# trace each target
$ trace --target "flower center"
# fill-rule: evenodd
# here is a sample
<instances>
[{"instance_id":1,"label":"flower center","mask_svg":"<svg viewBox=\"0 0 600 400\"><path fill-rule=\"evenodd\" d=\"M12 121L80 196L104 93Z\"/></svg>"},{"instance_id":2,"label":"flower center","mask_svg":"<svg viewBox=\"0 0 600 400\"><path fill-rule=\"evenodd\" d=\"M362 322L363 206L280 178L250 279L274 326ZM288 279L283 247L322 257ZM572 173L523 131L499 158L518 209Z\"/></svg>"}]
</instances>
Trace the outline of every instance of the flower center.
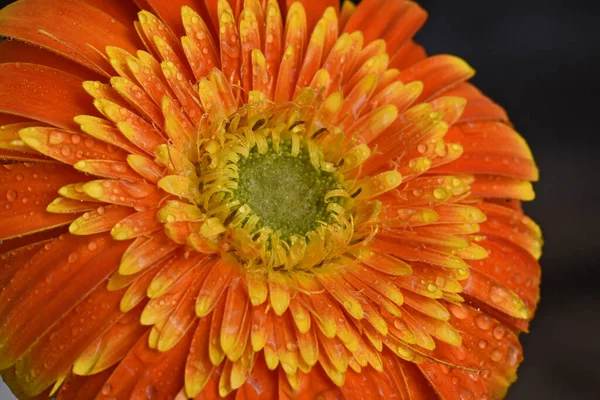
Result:
<instances>
[{"instance_id":1,"label":"flower center","mask_svg":"<svg viewBox=\"0 0 600 400\"><path fill-rule=\"evenodd\" d=\"M162 178L158 184L163 190L186 201L167 201L158 216L170 238L199 252L220 254L237 260L242 267L257 273L270 273L284 270L309 272L332 265L350 250L354 250L369 242L377 231L381 204L374 198L400 185L401 175L395 171L386 171L374 176L357 177L361 166L369 157L370 149L364 144L357 143L329 121L330 109L339 109L341 98L325 99L311 89L306 89L292 102L271 102L258 98L239 109L203 120L196 148L184 149L187 159L171 147L160 153L162 165L172 165L173 175Z\"/></svg>"},{"instance_id":2,"label":"flower center","mask_svg":"<svg viewBox=\"0 0 600 400\"><path fill-rule=\"evenodd\" d=\"M243 159L238 163L239 171L238 187L235 192L235 198L249 206L259 218L258 228L265 227L279 233L282 239L288 239L293 235L303 236L316 228L322 223L331 223L331 217L326 205L325 196L329 191L337 189L339 185L333 173L320 170L311 164L307 148L303 145L298 155L293 156L291 152L292 148L291 140L280 144L279 151L275 151L270 145L269 150L264 154L259 154L255 148L247 158Z\"/></svg>"}]
</instances>

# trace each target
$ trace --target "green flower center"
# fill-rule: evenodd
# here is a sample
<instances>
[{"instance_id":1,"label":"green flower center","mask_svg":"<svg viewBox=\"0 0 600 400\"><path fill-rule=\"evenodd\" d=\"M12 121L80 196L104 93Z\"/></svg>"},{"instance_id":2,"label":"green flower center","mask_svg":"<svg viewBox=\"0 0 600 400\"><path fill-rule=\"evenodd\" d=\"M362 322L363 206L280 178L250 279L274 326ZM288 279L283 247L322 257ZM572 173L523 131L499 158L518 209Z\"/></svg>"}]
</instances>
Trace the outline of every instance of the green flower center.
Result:
<instances>
[{"instance_id":1,"label":"green flower center","mask_svg":"<svg viewBox=\"0 0 600 400\"><path fill-rule=\"evenodd\" d=\"M235 191L235 197L243 203L247 204L260 219L258 227L265 227L280 233L282 239L295 235L303 236L318 227L321 222L330 223L330 213L327 209L325 195L330 191L340 187L334 174L317 169L311 164L307 149L303 147L297 156L291 156L291 144L287 142L282 142L277 152L271 148L264 154L260 154L254 149L247 158L240 160L238 164L238 187Z\"/></svg>"}]
</instances>

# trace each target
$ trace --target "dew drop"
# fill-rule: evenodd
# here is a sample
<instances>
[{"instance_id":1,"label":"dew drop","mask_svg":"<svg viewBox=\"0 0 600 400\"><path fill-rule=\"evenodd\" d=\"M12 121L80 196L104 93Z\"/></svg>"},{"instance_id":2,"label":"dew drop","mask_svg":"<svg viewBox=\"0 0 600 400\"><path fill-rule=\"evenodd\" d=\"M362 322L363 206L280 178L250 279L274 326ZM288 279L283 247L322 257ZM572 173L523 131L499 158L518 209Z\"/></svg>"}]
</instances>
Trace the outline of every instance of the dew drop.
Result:
<instances>
[{"instance_id":1,"label":"dew drop","mask_svg":"<svg viewBox=\"0 0 600 400\"><path fill-rule=\"evenodd\" d=\"M461 400L471 400L475 397L473 397L473 393L469 390L465 388L461 388L459 391L459 396Z\"/></svg>"},{"instance_id":2,"label":"dew drop","mask_svg":"<svg viewBox=\"0 0 600 400\"><path fill-rule=\"evenodd\" d=\"M291 352L295 350L296 350L297 346L295 343L289 342L286 345L286 349Z\"/></svg>"},{"instance_id":3,"label":"dew drop","mask_svg":"<svg viewBox=\"0 0 600 400\"><path fill-rule=\"evenodd\" d=\"M499 340L503 339L506 333L506 330L503 325L497 325L493 330L493 336L498 340Z\"/></svg>"},{"instance_id":4,"label":"dew drop","mask_svg":"<svg viewBox=\"0 0 600 400\"><path fill-rule=\"evenodd\" d=\"M16 191L12 190L9 190L6 195L7 200L10 201L14 201L18 199L18 195Z\"/></svg>"},{"instance_id":5,"label":"dew drop","mask_svg":"<svg viewBox=\"0 0 600 400\"><path fill-rule=\"evenodd\" d=\"M502 302L509 296L505 288L498 286L492 286L489 291L489 294L491 301L497 304Z\"/></svg>"},{"instance_id":6,"label":"dew drop","mask_svg":"<svg viewBox=\"0 0 600 400\"><path fill-rule=\"evenodd\" d=\"M445 197L445 192L444 190L440 188L436 188L434 191L434 197L439 200L444 199Z\"/></svg>"},{"instance_id":7,"label":"dew drop","mask_svg":"<svg viewBox=\"0 0 600 400\"><path fill-rule=\"evenodd\" d=\"M496 348L495 348L491 351L490 356L490 358L495 362L497 362L501 360L502 358L502 354L500 350Z\"/></svg>"},{"instance_id":8,"label":"dew drop","mask_svg":"<svg viewBox=\"0 0 600 400\"><path fill-rule=\"evenodd\" d=\"M110 395L113 389L112 385L109 383L107 383L102 387L101 392L104 395Z\"/></svg>"},{"instance_id":9,"label":"dew drop","mask_svg":"<svg viewBox=\"0 0 600 400\"><path fill-rule=\"evenodd\" d=\"M481 329L485 330L489 330L491 327L491 320L489 316L485 315L480 315L475 318L475 324Z\"/></svg>"},{"instance_id":10,"label":"dew drop","mask_svg":"<svg viewBox=\"0 0 600 400\"><path fill-rule=\"evenodd\" d=\"M507 359L508 364L512 366L516 366L517 365L519 360L520 350L517 346L516 346L512 344L508 346Z\"/></svg>"}]
</instances>

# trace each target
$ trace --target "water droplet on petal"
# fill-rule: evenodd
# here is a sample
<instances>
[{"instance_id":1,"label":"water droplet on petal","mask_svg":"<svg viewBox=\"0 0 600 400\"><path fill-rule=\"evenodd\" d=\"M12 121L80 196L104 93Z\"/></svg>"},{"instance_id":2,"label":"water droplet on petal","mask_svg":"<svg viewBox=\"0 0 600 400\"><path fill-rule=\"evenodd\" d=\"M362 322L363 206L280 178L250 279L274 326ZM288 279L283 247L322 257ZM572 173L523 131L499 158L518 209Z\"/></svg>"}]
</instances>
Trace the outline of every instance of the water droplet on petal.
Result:
<instances>
[{"instance_id":1,"label":"water droplet on petal","mask_svg":"<svg viewBox=\"0 0 600 400\"><path fill-rule=\"evenodd\" d=\"M485 315L480 315L475 318L475 324L481 329L485 330L489 330L491 327L491 319L489 316Z\"/></svg>"},{"instance_id":2,"label":"water droplet on petal","mask_svg":"<svg viewBox=\"0 0 600 400\"><path fill-rule=\"evenodd\" d=\"M110 395L113 389L112 385L109 383L107 383L102 387L101 392L104 395Z\"/></svg>"},{"instance_id":3,"label":"water droplet on petal","mask_svg":"<svg viewBox=\"0 0 600 400\"><path fill-rule=\"evenodd\" d=\"M500 340L504 338L506 331L506 330L503 325L497 325L493 330L493 335L496 339Z\"/></svg>"},{"instance_id":4,"label":"water droplet on petal","mask_svg":"<svg viewBox=\"0 0 600 400\"><path fill-rule=\"evenodd\" d=\"M10 201L15 201L18 197L18 196L17 192L13 190L9 190L6 195L7 200Z\"/></svg>"},{"instance_id":5,"label":"water droplet on petal","mask_svg":"<svg viewBox=\"0 0 600 400\"><path fill-rule=\"evenodd\" d=\"M491 351L490 356L490 358L495 362L497 362L501 360L502 358L502 354L500 350L496 348L495 348Z\"/></svg>"}]
</instances>

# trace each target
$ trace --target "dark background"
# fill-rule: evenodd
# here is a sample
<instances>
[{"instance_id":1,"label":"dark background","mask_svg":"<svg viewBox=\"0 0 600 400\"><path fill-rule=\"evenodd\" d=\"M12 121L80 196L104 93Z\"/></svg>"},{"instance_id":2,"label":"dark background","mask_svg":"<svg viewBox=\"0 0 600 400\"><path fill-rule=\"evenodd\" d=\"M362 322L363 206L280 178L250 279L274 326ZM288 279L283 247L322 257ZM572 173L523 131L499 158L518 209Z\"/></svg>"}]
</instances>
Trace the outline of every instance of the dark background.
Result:
<instances>
[{"instance_id":1,"label":"dark background","mask_svg":"<svg viewBox=\"0 0 600 400\"><path fill-rule=\"evenodd\" d=\"M537 199L526 207L527 211L543 228L545 239L543 259L542 300L530 334L522 337L525 350L525 361L519 369L519 379L509 392L508 400L546 399L591 399L600 397L600 294L597 288L600 275L596 252L598 245L597 229L600 225L600 213L595 207L600 204L600 161L595 138L599 135L600 95L600 0L419 0L420 4L431 14L429 20L417 37L418 42L424 45L430 54L451 53L466 59L478 72L473 81L487 94L507 109L516 128L530 144L541 171L541 181L535 185ZM2 7L12 1L0 0Z\"/></svg>"}]
</instances>

